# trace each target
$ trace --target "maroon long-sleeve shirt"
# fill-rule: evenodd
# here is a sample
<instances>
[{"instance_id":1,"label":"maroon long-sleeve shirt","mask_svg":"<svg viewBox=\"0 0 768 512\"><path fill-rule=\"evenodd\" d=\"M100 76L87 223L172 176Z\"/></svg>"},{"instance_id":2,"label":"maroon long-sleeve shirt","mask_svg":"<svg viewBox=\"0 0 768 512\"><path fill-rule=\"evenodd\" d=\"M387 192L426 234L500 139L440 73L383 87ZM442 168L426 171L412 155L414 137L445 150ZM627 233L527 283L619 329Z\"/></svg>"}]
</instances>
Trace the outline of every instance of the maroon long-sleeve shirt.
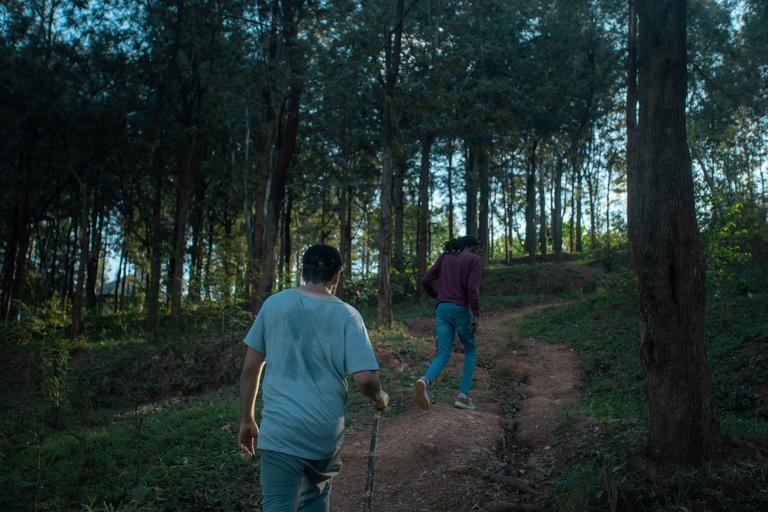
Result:
<instances>
[{"instance_id":1,"label":"maroon long-sleeve shirt","mask_svg":"<svg viewBox=\"0 0 768 512\"><path fill-rule=\"evenodd\" d=\"M430 296L437 299L437 304L444 302L451 302L463 307L470 307L475 318L480 317L479 300L479 289L482 266L482 260L480 256L471 252L462 252L453 254L442 254L421 279L422 285ZM439 279L438 290L431 284Z\"/></svg>"}]
</instances>

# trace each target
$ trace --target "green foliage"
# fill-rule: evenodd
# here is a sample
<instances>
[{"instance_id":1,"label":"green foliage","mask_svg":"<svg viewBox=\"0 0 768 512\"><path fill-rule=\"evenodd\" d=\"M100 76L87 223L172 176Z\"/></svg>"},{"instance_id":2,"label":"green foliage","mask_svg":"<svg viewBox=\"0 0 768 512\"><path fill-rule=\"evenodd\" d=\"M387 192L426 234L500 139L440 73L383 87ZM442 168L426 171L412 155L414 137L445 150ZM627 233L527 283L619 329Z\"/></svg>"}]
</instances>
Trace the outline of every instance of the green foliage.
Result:
<instances>
[{"instance_id":1,"label":"green foliage","mask_svg":"<svg viewBox=\"0 0 768 512\"><path fill-rule=\"evenodd\" d=\"M707 276L708 284L713 290L715 299L719 302L727 322L730 316L730 304L729 300L735 276L734 267L743 265L751 259L751 253L743 251L743 242L748 235L747 229L738 229L735 220L730 220L741 212L743 205L738 202L727 210L724 226L712 233L707 241L705 246L707 253Z\"/></svg>"}]
</instances>

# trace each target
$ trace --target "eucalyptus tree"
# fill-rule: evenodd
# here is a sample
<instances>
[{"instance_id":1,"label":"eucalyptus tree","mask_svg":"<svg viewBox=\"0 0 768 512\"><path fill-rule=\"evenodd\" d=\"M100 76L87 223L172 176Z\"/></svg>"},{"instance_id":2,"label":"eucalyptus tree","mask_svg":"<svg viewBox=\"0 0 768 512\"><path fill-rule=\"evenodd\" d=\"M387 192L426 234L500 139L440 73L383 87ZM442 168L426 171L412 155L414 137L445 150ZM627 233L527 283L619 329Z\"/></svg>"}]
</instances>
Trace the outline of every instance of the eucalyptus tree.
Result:
<instances>
[{"instance_id":1,"label":"eucalyptus tree","mask_svg":"<svg viewBox=\"0 0 768 512\"><path fill-rule=\"evenodd\" d=\"M696 220L691 163L687 145L685 119L686 83L686 1L636 0L639 25L638 52L639 72L636 169L638 173L638 219L635 233L637 248L637 274L639 286L641 330L641 360L646 372L650 419L649 440L652 455L665 463L697 463L716 454L720 445L719 420L707 362L704 325L705 313L705 263Z\"/></svg>"},{"instance_id":2,"label":"eucalyptus tree","mask_svg":"<svg viewBox=\"0 0 768 512\"><path fill-rule=\"evenodd\" d=\"M65 83L59 71L66 71L66 61L70 51L68 44L60 39L62 6L56 3L46 4L39 9L20 3L13 3L6 6L0 51L2 60L0 85L2 92L1 112L3 136L3 184L5 212L4 247L1 308L0 317L5 320L18 317L18 303L24 296L28 252L32 226L40 220L66 184L68 174L55 172L48 164L53 153L60 154L55 144L56 117L60 110L60 99Z\"/></svg>"},{"instance_id":3,"label":"eucalyptus tree","mask_svg":"<svg viewBox=\"0 0 768 512\"><path fill-rule=\"evenodd\" d=\"M3 39L3 55L6 60L4 85L7 95L15 100L2 108L9 123L3 125L16 133L7 138L5 149L19 156L11 156L6 160L16 167L16 180L7 190L17 189L18 202L14 205L13 225L6 245L3 292L4 315L16 316L8 301L22 299L22 285L25 278L30 229L46 217L50 219L49 208L57 208L57 203L79 205L72 213L73 223L80 226L80 272L74 297L72 337L80 332L80 312L87 268L89 285L87 289L91 306L95 303L95 275L101 250L100 236L94 236L90 249L96 256L89 258L88 230L100 232L107 212L114 200L111 170L118 168L117 149L125 140L125 105L120 85L123 77L124 58L118 48L121 40L112 20L103 16L104 5L100 3L71 7L59 1L39 5L37 9L19 3L10 7ZM48 248L55 254L61 249L54 244ZM13 286L7 286L9 276L13 276Z\"/></svg>"}]
</instances>

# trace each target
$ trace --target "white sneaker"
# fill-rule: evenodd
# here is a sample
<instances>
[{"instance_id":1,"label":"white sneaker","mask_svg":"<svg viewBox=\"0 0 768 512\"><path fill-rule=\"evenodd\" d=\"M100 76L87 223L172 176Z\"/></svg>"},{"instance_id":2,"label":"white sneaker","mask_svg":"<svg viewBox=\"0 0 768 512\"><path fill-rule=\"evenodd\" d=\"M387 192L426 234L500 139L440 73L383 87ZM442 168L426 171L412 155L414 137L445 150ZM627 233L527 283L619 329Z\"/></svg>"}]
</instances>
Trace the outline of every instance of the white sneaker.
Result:
<instances>
[{"instance_id":1,"label":"white sneaker","mask_svg":"<svg viewBox=\"0 0 768 512\"><path fill-rule=\"evenodd\" d=\"M475 406L470 398L462 393L458 395L458 396L454 404L456 407L466 409L474 410Z\"/></svg>"},{"instance_id":2,"label":"white sneaker","mask_svg":"<svg viewBox=\"0 0 768 512\"><path fill-rule=\"evenodd\" d=\"M429 385L429 381L425 376L416 381L415 387L416 395L416 401L420 408L425 410L429 410L430 406Z\"/></svg>"}]
</instances>

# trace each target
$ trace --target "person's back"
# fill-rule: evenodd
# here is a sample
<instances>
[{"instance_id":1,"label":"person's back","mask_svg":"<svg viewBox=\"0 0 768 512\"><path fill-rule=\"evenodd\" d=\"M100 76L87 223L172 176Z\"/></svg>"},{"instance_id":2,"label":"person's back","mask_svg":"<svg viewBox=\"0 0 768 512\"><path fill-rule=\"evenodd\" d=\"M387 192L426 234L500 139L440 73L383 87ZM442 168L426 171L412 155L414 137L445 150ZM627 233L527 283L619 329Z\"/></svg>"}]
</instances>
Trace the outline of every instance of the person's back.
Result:
<instances>
[{"instance_id":1,"label":"person's back","mask_svg":"<svg viewBox=\"0 0 768 512\"><path fill-rule=\"evenodd\" d=\"M430 408L429 388L450 359L455 336L457 333L464 349L464 359L460 392L454 404L458 408L475 409L469 395L476 357L475 333L480 312L479 305L479 290L482 267L482 258L475 253L480 243L475 237L467 235L447 242L443 245L445 251L421 279L422 284L428 294L436 299L436 316L437 354L424 375L415 382L416 401L420 408L427 410ZM439 281L437 290L433 285L435 280Z\"/></svg>"},{"instance_id":2,"label":"person's back","mask_svg":"<svg viewBox=\"0 0 768 512\"><path fill-rule=\"evenodd\" d=\"M374 408L381 410L387 407L389 398L382 390L376 371L378 367L362 318L354 308L335 297L333 293L343 270L339 250L324 244L316 244L304 253L302 275L307 282L302 288L277 293L266 300L244 341L247 345L240 386L241 421L238 441L242 450L254 457L254 443L262 460L260 473L263 512L294 512L298 503L298 510L325 512L329 511L331 483L342 466L340 455L345 425L347 390L345 375L352 374L359 391L371 400ZM265 368L261 430L256 423L254 409L262 372Z\"/></svg>"},{"instance_id":3,"label":"person's back","mask_svg":"<svg viewBox=\"0 0 768 512\"><path fill-rule=\"evenodd\" d=\"M343 302L312 297L293 289L275 294L265 301L259 316L244 341L265 356L267 376L262 387L264 404L258 448L280 451L302 457L316 459L325 458L341 446L346 412L347 389L345 375L377 368L362 318L353 307Z\"/></svg>"}]
</instances>

